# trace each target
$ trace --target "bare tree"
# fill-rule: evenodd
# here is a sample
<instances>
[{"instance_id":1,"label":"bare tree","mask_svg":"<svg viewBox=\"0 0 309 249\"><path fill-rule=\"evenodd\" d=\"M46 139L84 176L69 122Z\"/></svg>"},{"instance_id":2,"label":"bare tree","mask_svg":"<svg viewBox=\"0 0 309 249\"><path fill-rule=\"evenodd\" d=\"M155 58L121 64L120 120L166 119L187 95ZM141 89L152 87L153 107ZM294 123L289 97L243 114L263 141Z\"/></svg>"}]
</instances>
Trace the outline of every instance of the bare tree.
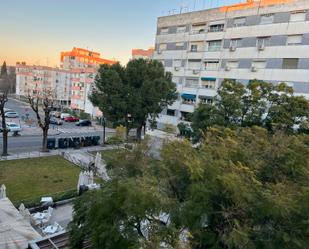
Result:
<instances>
[{"instance_id":1,"label":"bare tree","mask_svg":"<svg viewBox=\"0 0 309 249\"><path fill-rule=\"evenodd\" d=\"M28 100L31 107L34 112L35 112L37 120L39 126L42 130L43 131L42 152L47 152L49 151L47 147L48 132L50 123L50 114L54 107L54 98L52 93L48 91L46 91L42 93L37 92L33 94L28 94ZM41 111L42 110L44 114L44 118Z\"/></svg>"},{"instance_id":2,"label":"bare tree","mask_svg":"<svg viewBox=\"0 0 309 249\"><path fill-rule=\"evenodd\" d=\"M7 156L8 154L8 136L9 130L8 130L6 125L5 108L5 104L7 103L8 99L8 92L7 90L3 90L0 96L0 112L2 120L1 121L2 125L3 141L2 156Z\"/></svg>"}]
</instances>

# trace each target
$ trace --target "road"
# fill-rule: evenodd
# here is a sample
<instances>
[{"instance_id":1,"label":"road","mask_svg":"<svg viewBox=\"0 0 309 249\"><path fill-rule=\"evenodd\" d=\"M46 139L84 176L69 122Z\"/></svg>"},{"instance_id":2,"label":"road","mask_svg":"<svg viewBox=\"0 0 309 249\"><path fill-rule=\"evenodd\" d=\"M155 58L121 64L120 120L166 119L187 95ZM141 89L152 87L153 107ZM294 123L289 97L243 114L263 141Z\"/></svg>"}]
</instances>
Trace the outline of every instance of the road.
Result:
<instances>
[{"instance_id":1,"label":"road","mask_svg":"<svg viewBox=\"0 0 309 249\"><path fill-rule=\"evenodd\" d=\"M19 153L26 152L39 151L41 147L42 140L42 136L34 135L26 135L24 136L14 137L10 136L8 142L8 149L9 153ZM102 138L103 130L99 129L95 131L87 131L87 128L82 128L78 127L73 123L64 123L61 127L62 130L69 130L69 133L62 133L58 135L50 136L48 137L72 137L77 136L81 137L84 136L89 136L98 135ZM8 108L18 112L20 117L25 117L28 113L29 118L35 120L35 114L30 107L25 103L10 99L6 105L6 108ZM106 128L106 137L111 136L113 130ZM2 150L2 140L0 137L0 147Z\"/></svg>"}]
</instances>

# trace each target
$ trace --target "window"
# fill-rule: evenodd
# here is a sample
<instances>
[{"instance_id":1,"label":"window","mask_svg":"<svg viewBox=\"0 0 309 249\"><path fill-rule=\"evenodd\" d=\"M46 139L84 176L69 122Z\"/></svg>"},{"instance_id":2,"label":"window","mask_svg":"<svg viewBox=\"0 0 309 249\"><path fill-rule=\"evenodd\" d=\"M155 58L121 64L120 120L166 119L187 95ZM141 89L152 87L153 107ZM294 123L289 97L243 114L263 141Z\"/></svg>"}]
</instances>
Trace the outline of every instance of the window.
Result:
<instances>
[{"instance_id":1,"label":"window","mask_svg":"<svg viewBox=\"0 0 309 249\"><path fill-rule=\"evenodd\" d=\"M238 68L238 63L239 65L238 61L228 61L227 64L228 67L231 68Z\"/></svg>"},{"instance_id":2,"label":"window","mask_svg":"<svg viewBox=\"0 0 309 249\"><path fill-rule=\"evenodd\" d=\"M185 104L194 105L196 102L196 95L188 94L183 94L181 95L182 99L182 103Z\"/></svg>"},{"instance_id":3,"label":"window","mask_svg":"<svg viewBox=\"0 0 309 249\"><path fill-rule=\"evenodd\" d=\"M181 112L181 120L190 121L190 113L186 112Z\"/></svg>"},{"instance_id":4,"label":"window","mask_svg":"<svg viewBox=\"0 0 309 249\"><path fill-rule=\"evenodd\" d=\"M205 50L204 49L204 42L202 41L199 41L191 43L190 50L192 52L196 52Z\"/></svg>"},{"instance_id":5,"label":"window","mask_svg":"<svg viewBox=\"0 0 309 249\"><path fill-rule=\"evenodd\" d=\"M264 69L266 66L266 61L264 60L260 60L258 61L253 61L252 64L252 68L260 69Z\"/></svg>"},{"instance_id":6,"label":"window","mask_svg":"<svg viewBox=\"0 0 309 249\"><path fill-rule=\"evenodd\" d=\"M168 28L162 28L160 32L161 35L166 34L168 34Z\"/></svg>"},{"instance_id":7,"label":"window","mask_svg":"<svg viewBox=\"0 0 309 249\"><path fill-rule=\"evenodd\" d=\"M245 17L243 18L238 18L234 19L234 24L233 25L234 27L238 27L245 26L246 22L246 18Z\"/></svg>"},{"instance_id":8,"label":"window","mask_svg":"<svg viewBox=\"0 0 309 249\"><path fill-rule=\"evenodd\" d=\"M300 59L294 58L285 58L284 60L283 58L283 63L282 68L285 69L297 69L298 67L298 60Z\"/></svg>"},{"instance_id":9,"label":"window","mask_svg":"<svg viewBox=\"0 0 309 249\"><path fill-rule=\"evenodd\" d=\"M181 26L177 27L177 33L184 33L186 30L186 26Z\"/></svg>"},{"instance_id":10,"label":"window","mask_svg":"<svg viewBox=\"0 0 309 249\"><path fill-rule=\"evenodd\" d=\"M296 22L305 21L306 19L306 12L294 12L296 13L291 13L290 18L290 22Z\"/></svg>"},{"instance_id":11,"label":"window","mask_svg":"<svg viewBox=\"0 0 309 249\"><path fill-rule=\"evenodd\" d=\"M213 99L209 97L205 96L199 96L200 102L203 104L212 104L213 103Z\"/></svg>"},{"instance_id":12,"label":"window","mask_svg":"<svg viewBox=\"0 0 309 249\"><path fill-rule=\"evenodd\" d=\"M182 65L182 60L174 60L173 62L173 66L176 67L181 67Z\"/></svg>"},{"instance_id":13,"label":"window","mask_svg":"<svg viewBox=\"0 0 309 249\"><path fill-rule=\"evenodd\" d=\"M194 44L192 45L191 46L191 50L189 51L193 52L197 52L198 48L198 46Z\"/></svg>"},{"instance_id":14,"label":"window","mask_svg":"<svg viewBox=\"0 0 309 249\"><path fill-rule=\"evenodd\" d=\"M167 109L167 115L170 116L175 116L175 110L169 109Z\"/></svg>"},{"instance_id":15,"label":"window","mask_svg":"<svg viewBox=\"0 0 309 249\"><path fill-rule=\"evenodd\" d=\"M180 43L176 43L176 48L177 50L185 48L184 47L184 43L182 42L178 42Z\"/></svg>"},{"instance_id":16,"label":"window","mask_svg":"<svg viewBox=\"0 0 309 249\"><path fill-rule=\"evenodd\" d=\"M187 78L186 81L185 86L190 88L191 87L193 88L197 88L199 84L199 80L196 78Z\"/></svg>"},{"instance_id":17,"label":"window","mask_svg":"<svg viewBox=\"0 0 309 249\"><path fill-rule=\"evenodd\" d=\"M234 48L241 47L241 44L242 40L240 39L232 39L230 42L230 47L236 47Z\"/></svg>"},{"instance_id":18,"label":"window","mask_svg":"<svg viewBox=\"0 0 309 249\"><path fill-rule=\"evenodd\" d=\"M210 25L209 28L209 32L222 32L224 29L224 24L216 24L214 25Z\"/></svg>"},{"instance_id":19,"label":"window","mask_svg":"<svg viewBox=\"0 0 309 249\"><path fill-rule=\"evenodd\" d=\"M197 59L190 59L192 60L188 60L188 69L195 70L200 70L201 66L201 60Z\"/></svg>"},{"instance_id":20,"label":"window","mask_svg":"<svg viewBox=\"0 0 309 249\"><path fill-rule=\"evenodd\" d=\"M217 70L219 66L219 61L206 61L204 62L205 66L205 70Z\"/></svg>"},{"instance_id":21,"label":"window","mask_svg":"<svg viewBox=\"0 0 309 249\"><path fill-rule=\"evenodd\" d=\"M290 35L292 36L288 36L287 41L287 45L295 45L302 44L302 35Z\"/></svg>"},{"instance_id":22,"label":"window","mask_svg":"<svg viewBox=\"0 0 309 249\"><path fill-rule=\"evenodd\" d=\"M261 20L260 24L272 24L274 21L274 15L272 14L265 14L267 15L263 15L261 16Z\"/></svg>"},{"instance_id":23,"label":"window","mask_svg":"<svg viewBox=\"0 0 309 249\"><path fill-rule=\"evenodd\" d=\"M201 23L203 24L194 24L192 25L192 29L191 33L194 34L200 34L205 32L206 23Z\"/></svg>"},{"instance_id":24,"label":"window","mask_svg":"<svg viewBox=\"0 0 309 249\"><path fill-rule=\"evenodd\" d=\"M258 37L257 40L257 47L268 46L270 45L270 37Z\"/></svg>"},{"instance_id":25,"label":"window","mask_svg":"<svg viewBox=\"0 0 309 249\"><path fill-rule=\"evenodd\" d=\"M221 50L221 46L222 42L221 40L217 40L215 41L209 41L208 44L208 51L212 52L213 51L219 51Z\"/></svg>"},{"instance_id":26,"label":"window","mask_svg":"<svg viewBox=\"0 0 309 249\"><path fill-rule=\"evenodd\" d=\"M202 82L201 83L203 88L210 89L214 89L215 87L215 85L216 81L212 79L202 79Z\"/></svg>"},{"instance_id":27,"label":"window","mask_svg":"<svg viewBox=\"0 0 309 249\"><path fill-rule=\"evenodd\" d=\"M167 49L167 44L164 43L159 45L159 50L162 50L160 51L165 50Z\"/></svg>"}]
</instances>

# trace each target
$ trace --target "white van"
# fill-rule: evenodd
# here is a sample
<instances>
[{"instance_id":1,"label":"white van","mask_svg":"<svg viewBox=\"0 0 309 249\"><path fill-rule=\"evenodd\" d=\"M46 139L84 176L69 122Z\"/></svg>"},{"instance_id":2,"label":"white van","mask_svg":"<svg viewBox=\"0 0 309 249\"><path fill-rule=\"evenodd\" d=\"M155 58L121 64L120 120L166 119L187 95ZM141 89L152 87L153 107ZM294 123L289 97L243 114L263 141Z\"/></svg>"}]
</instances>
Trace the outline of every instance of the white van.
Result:
<instances>
[{"instance_id":1,"label":"white van","mask_svg":"<svg viewBox=\"0 0 309 249\"><path fill-rule=\"evenodd\" d=\"M67 113L61 113L60 117L63 121L64 118L72 116L71 114Z\"/></svg>"}]
</instances>

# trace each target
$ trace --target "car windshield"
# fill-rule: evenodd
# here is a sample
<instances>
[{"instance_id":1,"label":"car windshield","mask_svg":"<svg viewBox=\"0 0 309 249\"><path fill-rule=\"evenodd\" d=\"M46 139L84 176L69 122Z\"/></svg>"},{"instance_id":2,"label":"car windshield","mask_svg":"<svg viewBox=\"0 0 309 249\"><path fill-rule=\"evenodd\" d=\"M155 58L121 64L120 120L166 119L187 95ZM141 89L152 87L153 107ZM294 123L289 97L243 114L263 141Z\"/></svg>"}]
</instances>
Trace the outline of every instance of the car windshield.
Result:
<instances>
[{"instance_id":1,"label":"car windshield","mask_svg":"<svg viewBox=\"0 0 309 249\"><path fill-rule=\"evenodd\" d=\"M18 127L18 125L16 124L8 124L9 127Z\"/></svg>"}]
</instances>

